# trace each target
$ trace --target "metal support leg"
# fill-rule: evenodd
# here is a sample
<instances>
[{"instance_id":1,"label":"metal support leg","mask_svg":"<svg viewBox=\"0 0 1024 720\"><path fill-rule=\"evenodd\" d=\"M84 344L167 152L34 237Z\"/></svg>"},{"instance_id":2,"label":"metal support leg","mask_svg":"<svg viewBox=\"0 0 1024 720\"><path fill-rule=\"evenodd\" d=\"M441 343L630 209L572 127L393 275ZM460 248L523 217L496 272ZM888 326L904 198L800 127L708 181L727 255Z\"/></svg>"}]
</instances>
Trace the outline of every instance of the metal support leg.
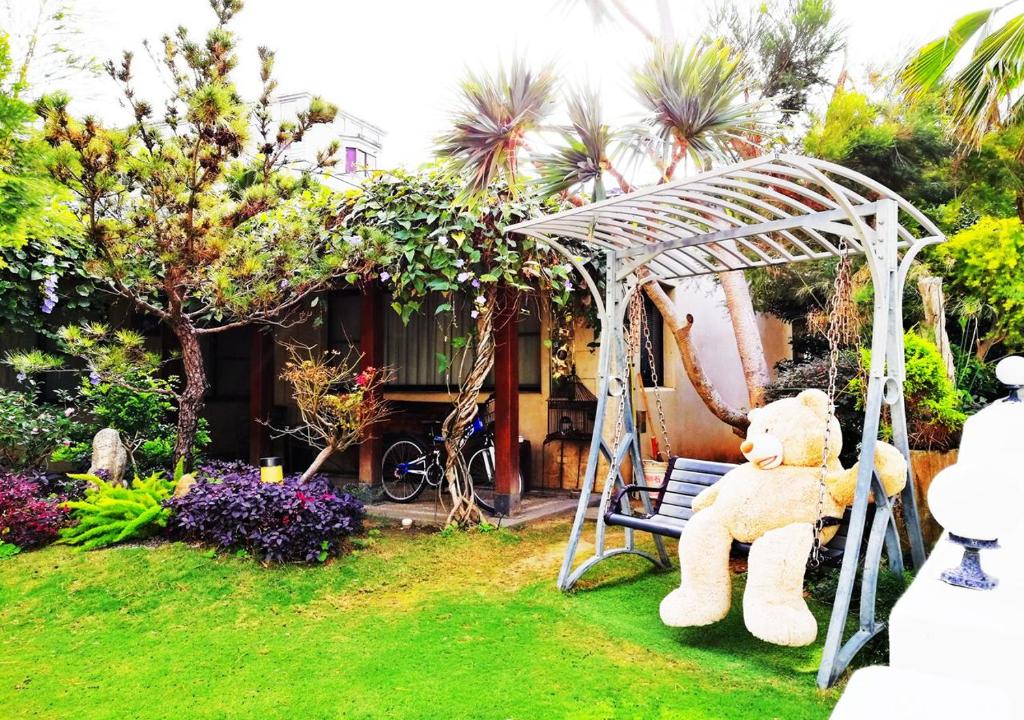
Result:
<instances>
[{"instance_id":1,"label":"metal support leg","mask_svg":"<svg viewBox=\"0 0 1024 720\"><path fill-rule=\"evenodd\" d=\"M622 286L616 279L616 254L610 251L607 255L606 295L601 322L601 338L598 371L600 382L594 428L580 497L558 579L558 587L564 591L571 589L580 576L603 559L623 554L634 554L644 557L660 567L668 567L670 562L661 537L654 538L659 557L635 549L633 529L626 529L624 547L606 550L604 513L613 489L626 483L621 472L621 465L627 455L632 459L634 479L642 479L642 471L638 439L635 432L628 390L628 377L622 385L622 399L617 410L623 413L623 434L617 447L610 448L603 437L608 415L608 402L611 395L611 375L613 357L618 371L626 367L623 330ZM595 554L573 569L585 523L585 519L595 487L599 461L602 453L608 458L610 466L609 478L604 488L597 520ZM650 512L650 498L644 497L644 506Z\"/></svg>"}]
</instances>

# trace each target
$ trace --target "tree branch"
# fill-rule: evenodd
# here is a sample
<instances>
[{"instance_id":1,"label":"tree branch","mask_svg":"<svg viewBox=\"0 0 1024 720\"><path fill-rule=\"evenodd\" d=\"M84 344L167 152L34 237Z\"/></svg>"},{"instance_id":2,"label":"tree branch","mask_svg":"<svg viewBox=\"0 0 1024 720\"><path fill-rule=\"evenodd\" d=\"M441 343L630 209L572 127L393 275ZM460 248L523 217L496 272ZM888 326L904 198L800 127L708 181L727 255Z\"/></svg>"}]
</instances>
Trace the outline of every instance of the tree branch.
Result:
<instances>
[{"instance_id":1,"label":"tree branch","mask_svg":"<svg viewBox=\"0 0 1024 720\"><path fill-rule=\"evenodd\" d=\"M651 299L669 324L678 347L682 362L693 387L707 408L718 418L732 427L737 435L743 436L750 421L743 412L731 406L718 392L704 371L698 358L691 337L694 320L692 315L686 313L685 318L680 315L669 297L656 281L650 280L643 285L645 292Z\"/></svg>"}]
</instances>

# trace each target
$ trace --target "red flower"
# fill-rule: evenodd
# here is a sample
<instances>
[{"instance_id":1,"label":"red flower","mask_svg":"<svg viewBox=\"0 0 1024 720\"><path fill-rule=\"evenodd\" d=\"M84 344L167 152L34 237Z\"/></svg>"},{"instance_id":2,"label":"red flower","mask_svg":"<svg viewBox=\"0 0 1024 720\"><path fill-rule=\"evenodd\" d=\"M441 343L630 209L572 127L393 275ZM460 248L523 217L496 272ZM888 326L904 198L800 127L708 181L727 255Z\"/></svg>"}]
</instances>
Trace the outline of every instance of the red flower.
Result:
<instances>
[{"instance_id":1,"label":"red flower","mask_svg":"<svg viewBox=\"0 0 1024 720\"><path fill-rule=\"evenodd\" d=\"M372 367L368 367L358 374L355 379L355 384L360 387L365 387L370 381L375 368Z\"/></svg>"}]
</instances>

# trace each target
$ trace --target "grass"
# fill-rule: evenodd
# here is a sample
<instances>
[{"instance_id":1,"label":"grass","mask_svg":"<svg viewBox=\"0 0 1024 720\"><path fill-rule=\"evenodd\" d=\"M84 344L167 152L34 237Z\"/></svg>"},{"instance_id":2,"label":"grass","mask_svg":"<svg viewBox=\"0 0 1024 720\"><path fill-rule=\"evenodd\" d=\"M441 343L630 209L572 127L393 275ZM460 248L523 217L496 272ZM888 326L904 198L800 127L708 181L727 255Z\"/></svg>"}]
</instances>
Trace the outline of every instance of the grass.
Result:
<instances>
[{"instance_id":1,"label":"grass","mask_svg":"<svg viewBox=\"0 0 1024 720\"><path fill-rule=\"evenodd\" d=\"M566 521L553 521L514 535L504 532L444 536L388 529L367 547L323 567L262 567L251 560L230 556L208 557L203 550L180 544L116 548L87 554L56 546L0 562L0 716L15 719L200 718L445 718L645 718L827 718L839 693L817 691L813 680L821 648L777 648L753 639L743 628L738 598L728 619L707 629L668 629L658 621L657 603L678 582L676 573L651 573L640 559L620 558L598 567L575 594L558 593L553 580L568 530Z\"/></svg>"}]
</instances>

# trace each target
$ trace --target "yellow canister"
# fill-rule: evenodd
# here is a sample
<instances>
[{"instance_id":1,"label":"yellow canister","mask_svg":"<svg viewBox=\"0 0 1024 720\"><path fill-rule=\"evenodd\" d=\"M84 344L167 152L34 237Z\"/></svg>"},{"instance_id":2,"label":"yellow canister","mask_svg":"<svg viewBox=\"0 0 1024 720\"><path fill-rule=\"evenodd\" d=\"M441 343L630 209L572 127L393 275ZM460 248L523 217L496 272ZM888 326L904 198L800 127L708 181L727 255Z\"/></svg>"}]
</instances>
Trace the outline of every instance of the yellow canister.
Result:
<instances>
[{"instance_id":1,"label":"yellow canister","mask_svg":"<svg viewBox=\"0 0 1024 720\"><path fill-rule=\"evenodd\" d=\"M260 459L260 477L262 482L269 483L279 483L283 482L283 466L280 457L268 457Z\"/></svg>"}]
</instances>

